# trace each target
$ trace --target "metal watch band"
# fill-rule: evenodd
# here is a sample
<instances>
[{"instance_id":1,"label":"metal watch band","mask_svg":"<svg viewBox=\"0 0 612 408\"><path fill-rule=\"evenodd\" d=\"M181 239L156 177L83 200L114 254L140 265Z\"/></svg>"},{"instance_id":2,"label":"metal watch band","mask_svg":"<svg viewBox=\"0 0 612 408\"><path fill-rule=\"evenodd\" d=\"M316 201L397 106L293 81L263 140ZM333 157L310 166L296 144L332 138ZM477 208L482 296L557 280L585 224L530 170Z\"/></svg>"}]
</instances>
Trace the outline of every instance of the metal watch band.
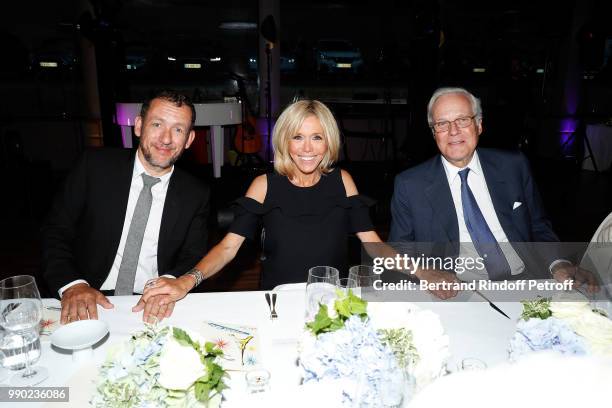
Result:
<instances>
[{"instance_id":1,"label":"metal watch band","mask_svg":"<svg viewBox=\"0 0 612 408\"><path fill-rule=\"evenodd\" d=\"M186 275L190 275L194 277L195 281L195 283L194 288L200 285L203 280L204 280L204 276L202 272L199 270L195 268L193 268L193 269L187 272Z\"/></svg>"}]
</instances>

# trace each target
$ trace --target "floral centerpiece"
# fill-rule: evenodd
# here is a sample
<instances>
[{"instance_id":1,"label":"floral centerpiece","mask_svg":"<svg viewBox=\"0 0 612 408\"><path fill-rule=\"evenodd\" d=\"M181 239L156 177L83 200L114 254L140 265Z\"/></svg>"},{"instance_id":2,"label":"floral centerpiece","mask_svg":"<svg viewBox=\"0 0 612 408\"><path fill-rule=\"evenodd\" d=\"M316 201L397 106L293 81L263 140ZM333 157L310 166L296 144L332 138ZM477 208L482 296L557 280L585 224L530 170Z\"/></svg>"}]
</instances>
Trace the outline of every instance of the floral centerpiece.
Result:
<instances>
[{"instance_id":1,"label":"floral centerpiece","mask_svg":"<svg viewBox=\"0 0 612 408\"><path fill-rule=\"evenodd\" d=\"M221 392L227 387L224 381L226 373L219 363L223 353L214 343L208 342L195 333L189 333L179 328L167 326L162 328L148 324L143 331L133 334L129 340L110 350L106 360L102 365L91 404L96 407L148 407L152 408L177 406L186 407L219 407L222 397Z\"/></svg>"},{"instance_id":2,"label":"floral centerpiece","mask_svg":"<svg viewBox=\"0 0 612 408\"><path fill-rule=\"evenodd\" d=\"M396 319L389 318L391 307L401 310L401 303L389 304L386 311L383 305L372 306L349 291L345 293L338 290L336 299L329 304L321 304L314 320L306 324L306 331L300 344L299 362L304 383L334 381L340 385L343 403L353 407L356 401L361 406L379 406L383 402L388 405L398 405L402 399L402 393L412 387L420 388L443 370L448 353L448 337L443 335L443 331L436 315L430 312L423 314L417 310L403 309ZM432 359L433 350L442 351ZM431 330L436 324L440 327Z\"/></svg>"},{"instance_id":3,"label":"floral centerpiece","mask_svg":"<svg viewBox=\"0 0 612 408\"><path fill-rule=\"evenodd\" d=\"M438 315L432 311L418 308L415 304L378 302L369 304L368 314L386 343L391 347L402 367L408 369L415 380L417 391L421 389L444 373L446 368L446 362L450 356L449 347L449 337L445 335L443 327Z\"/></svg>"},{"instance_id":4,"label":"floral centerpiece","mask_svg":"<svg viewBox=\"0 0 612 408\"><path fill-rule=\"evenodd\" d=\"M577 355L589 354L612 357L612 322L602 310L592 308L587 299L580 294L567 294L557 296L554 300L550 298L541 298L531 301L524 301L521 319L517 324L516 331L510 342L510 359L515 360L528 353L544 350L551 350L562 354Z\"/></svg>"}]
</instances>

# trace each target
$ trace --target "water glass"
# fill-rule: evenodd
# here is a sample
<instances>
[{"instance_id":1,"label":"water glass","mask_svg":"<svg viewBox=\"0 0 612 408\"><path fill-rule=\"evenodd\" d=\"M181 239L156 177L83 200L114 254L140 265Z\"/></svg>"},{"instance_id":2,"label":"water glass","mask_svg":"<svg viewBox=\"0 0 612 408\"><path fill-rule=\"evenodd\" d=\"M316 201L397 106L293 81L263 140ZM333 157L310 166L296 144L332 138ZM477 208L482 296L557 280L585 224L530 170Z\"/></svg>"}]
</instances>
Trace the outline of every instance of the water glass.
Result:
<instances>
[{"instance_id":1,"label":"water glass","mask_svg":"<svg viewBox=\"0 0 612 408\"><path fill-rule=\"evenodd\" d=\"M8 377L8 371L4 366L5 360L5 356L1 349L0 352L0 386L3 384ZM3 340L6 333L0 326L0 344L1 344Z\"/></svg>"},{"instance_id":2,"label":"water glass","mask_svg":"<svg viewBox=\"0 0 612 408\"><path fill-rule=\"evenodd\" d=\"M11 378L11 386L31 386L39 383L48 377L48 371L42 367L33 368L29 363L37 361L40 356L39 324L42 318L42 303L39 292L33 277L28 275L20 275L7 278L0 282L0 324L7 332L3 338L0 347L4 357L3 361L5 366L15 369L25 368L22 374L17 374Z\"/></svg>"},{"instance_id":3,"label":"water glass","mask_svg":"<svg viewBox=\"0 0 612 408\"><path fill-rule=\"evenodd\" d=\"M306 316L307 320L312 320L319 310L319 304L328 304L336 298L336 289L340 286L339 276L339 272L336 268L329 266L316 266L309 269L306 290Z\"/></svg>"},{"instance_id":4,"label":"water glass","mask_svg":"<svg viewBox=\"0 0 612 408\"><path fill-rule=\"evenodd\" d=\"M254 369L246 372L245 377L247 385L247 392L251 394L269 391L270 387L270 374L267 370L263 369Z\"/></svg>"},{"instance_id":5,"label":"water glass","mask_svg":"<svg viewBox=\"0 0 612 408\"><path fill-rule=\"evenodd\" d=\"M369 291L373 290L375 280L380 279L379 275L375 274L372 267L368 265L356 265L349 268L348 278L354 280L356 283L356 288L358 288L354 291L358 296L362 296L363 291Z\"/></svg>"},{"instance_id":6,"label":"water glass","mask_svg":"<svg viewBox=\"0 0 612 408\"><path fill-rule=\"evenodd\" d=\"M21 333L11 332L6 332L0 341L0 353L2 353L3 361L2 365L9 370L21 370L26 368L26 355L29 364L34 364L39 360L41 353L41 348L40 339L35 330L29 330Z\"/></svg>"},{"instance_id":7,"label":"water glass","mask_svg":"<svg viewBox=\"0 0 612 408\"><path fill-rule=\"evenodd\" d=\"M339 280L339 288L346 294L350 288L354 294L357 287L357 284L355 280L350 278L343 278Z\"/></svg>"},{"instance_id":8,"label":"water glass","mask_svg":"<svg viewBox=\"0 0 612 408\"><path fill-rule=\"evenodd\" d=\"M469 357L471 358L464 358L461 362L461 364L460 369L464 371L473 371L484 370L488 367L487 366L485 362L479 359Z\"/></svg>"},{"instance_id":9,"label":"water glass","mask_svg":"<svg viewBox=\"0 0 612 408\"><path fill-rule=\"evenodd\" d=\"M406 402L411 400L415 389L414 377L409 374L407 370L397 369L389 369L382 372L380 381L378 386L380 402L380 406L385 407L401 407L406 405Z\"/></svg>"}]
</instances>

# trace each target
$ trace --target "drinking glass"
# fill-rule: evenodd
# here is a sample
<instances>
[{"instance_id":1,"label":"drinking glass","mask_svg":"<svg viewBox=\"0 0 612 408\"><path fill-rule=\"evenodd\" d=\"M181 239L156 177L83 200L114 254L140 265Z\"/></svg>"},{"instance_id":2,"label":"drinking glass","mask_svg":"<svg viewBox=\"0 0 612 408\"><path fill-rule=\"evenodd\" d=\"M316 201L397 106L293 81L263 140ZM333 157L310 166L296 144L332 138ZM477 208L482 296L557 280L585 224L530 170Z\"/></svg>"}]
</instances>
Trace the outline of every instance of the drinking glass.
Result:
<instances>
[{"instance_id":1,"label":"drinking glass","mask_svg":"<svg viewBox=\"0 0 612 408\"><path fill-rule=\"evenodd\" d=\"M41 349L38 329L42 316L42 303L39 292L33 277L28 275L20 275L7 278L0 282L0 325L7 331L0 346L0 350L4 355L4 365L8 368L17 370L25 367L24 373L17 373L11 379L11 385L18 386L31 386L39 383L48 377L48 370L43 367L32 367L31 363L37 361L40 356Z\"/></svg>"},{"instance_id":2,"label":"drinking glass","mask_svg":"<svg viewBox=\"0 0 612 408\"><path fill-rule=\"evenodd\" d=\"M356 295L361 297L364 291L370 291L373 289L374 281L379 278L379 275L375 274L372 267L368 265L356 265L349 268L349 273L348 278L354 280L356 284L353 291Z\"/></svg>"},{"instance_id":3,"label":"drinking glass","mask_svg":"<svg viewBox=\"0 0 612 408\"><path fill-rule=\"evenodd\" d=\"M309 269L308 274L308 278L306 288L306 316L307 320L312 320L317 313L319 308L319 304L329 304L336 296L336 289L340 286L339 276L339 272L336 268L329 266L316 266Z\"/></svg>"},{"instance_id":4,"label":"drinking glass","mask_svg":"<svg viewBox=\"0 0 612 408\"><path fill-rule=\"evenodd\" d=\"M396 408L406 406L408 402L412 399L414 393L415 385L414 377L406 370L397 368L395 369L390 369L382 370L378 386L380 402L380 406L387 408Z\"/></svg>"},{"instance_id":5,"label":"drinking glass","mask_svg":"<svg viewBox=\"0 0 612 408\"><path fill-rule=\"evenodd\" d=\"M270 372L264 369L254 369L246 372L245 377L247 384L247 389L248 393L252 394L269 391L270 387Z\"/></svg>"},{"instance_id":6,"label":"drinking glass","mask_svg":"<svg viewBox=\"0 0 612 408\"><path fill-rule=\"evenodd\" d=\"M339 288L346 294L350 288L354 293L357 287L357 283L354 279L348 278L343 278L339 280Z\"/></svg>"},{"instance_id":7,"label":"drinking glass","mask_svg":"<svg viewBox=\"0 0 612 408\"><path fill-rule=\"evenodd\" d=\"M9 376L8 371L4 366L5 354L1 351L1 347L0 349L0 384L3 384L8 377ZM4 338L6 333L4 329L0 326L0 343L1 345Z\"/></svg>"},{"instance_id":8,"label":"drinking glass","mask_svg":"<svg viewBox=\"0 0 612 408\"><path fill-rule=\"evenodd\" d=\"M487 366L485 362L481 360L476 358L468 357L469 358L464 358L461 362L461 364L460 369L464 371L475 371L484 370L488 367Z\"/></svg>"}]
</instances>

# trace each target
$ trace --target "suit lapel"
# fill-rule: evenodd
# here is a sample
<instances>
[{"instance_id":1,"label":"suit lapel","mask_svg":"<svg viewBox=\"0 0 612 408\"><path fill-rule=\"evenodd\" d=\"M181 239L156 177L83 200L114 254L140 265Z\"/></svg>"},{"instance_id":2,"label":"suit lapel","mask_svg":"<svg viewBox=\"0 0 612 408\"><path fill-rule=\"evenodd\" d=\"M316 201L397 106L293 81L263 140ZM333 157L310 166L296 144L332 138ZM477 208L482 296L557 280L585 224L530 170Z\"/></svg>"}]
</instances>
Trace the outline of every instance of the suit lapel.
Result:
<instances>
[{"instance_id":1,"label":"suit lapel","mask_svg":"<svg viewBox=\"0 0 612 408\"><path fill-rule=\"evenodd\" d=\"M521 241L512 221L512 209L511 205L516 197L512 197L506 181L504 177L503 169L497 165L494 159L487 150L478 149L478 153L488 190L490 194L497 217L509 241Z\"/></svg>"},{"instance_id":2,"label":"suit lapel","mask_svg":"<svg viewBox=\"0 0 612 408\"><path fill-rule=\"evenodd\" d=\"M425 189L425 193L432 208L435 216L448 236L449 241L455 242L459 240L458 222L453 200L447 178L439 155L432 163L432 168L427 172L431 177L429 186Z\"/></svg>"},{"instance_id":3,"label":"suit lapel","mask_svg":"<svg viewBox=\"0 0 612 408\"><path fill-rule=\"evenodd\" d=\"M168 243L175 225L179 218L180 212L180 198L181 194L180 177L177 173L176 167L171 177L167 192L163 210L158 241L158 252L157 256L158 260L158 270L163 274L163 266L167 258L169 247Z\"/></svg>"},{"instance_id":4,"label":"suit lapel","mask_svg":"<svg viewBox=\"0 0 612 408\"><path fill-rule=\"evenodd\" d=\"M133 150L118 167L118 173L116 179L112 183L112 190L108 196L110 198L106 205L108 205L107 212L108 217L107 219L109 243L112 246L108 252L107 263L109 271L116 255L121 237L127 206L130 190L134 166L135 153Z\"/></svg>"}]
</instances>

